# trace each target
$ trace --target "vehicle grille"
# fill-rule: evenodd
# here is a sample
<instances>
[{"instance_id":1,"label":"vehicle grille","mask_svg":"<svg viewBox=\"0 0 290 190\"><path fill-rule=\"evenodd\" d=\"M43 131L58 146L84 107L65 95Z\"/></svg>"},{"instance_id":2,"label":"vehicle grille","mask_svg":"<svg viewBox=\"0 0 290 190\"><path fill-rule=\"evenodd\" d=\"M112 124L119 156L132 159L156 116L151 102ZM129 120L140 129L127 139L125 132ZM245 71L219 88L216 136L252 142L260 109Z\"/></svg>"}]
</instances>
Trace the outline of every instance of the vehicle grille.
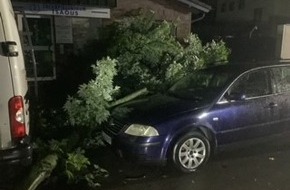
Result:
<instances>
[{"instance_id":1,"label":"vehicle grille","mask_svg":"<svg viewBox=\"0 0 290 190\"><path fill-rule=\"evenodd\" d=\"M113 136L117 135L126 124L122 122L115 119L114 119L110 121L108 126L105 127L104 130L105 133L111 136Z\"/></svg>"}]
</instances>

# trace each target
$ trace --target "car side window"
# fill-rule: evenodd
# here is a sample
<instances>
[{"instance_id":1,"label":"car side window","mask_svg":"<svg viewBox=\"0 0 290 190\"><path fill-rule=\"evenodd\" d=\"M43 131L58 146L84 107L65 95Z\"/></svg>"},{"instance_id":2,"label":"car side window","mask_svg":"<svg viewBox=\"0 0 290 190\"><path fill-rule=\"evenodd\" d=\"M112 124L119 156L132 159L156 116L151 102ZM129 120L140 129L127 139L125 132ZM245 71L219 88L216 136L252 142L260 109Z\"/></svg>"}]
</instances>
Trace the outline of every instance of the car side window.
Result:
<instances>
[{"instance_id":1,"label":"car side window","mask_svg":"<svg viewBox=\"0 0 290 190\"><path fill-rule=\"evenodd\" d=\"M261 96L270 94L271 92L270 84L268 75L268 71L264 69L260 70L247 73L240 77L232 86L228 92L229 95L236 95L234 94L241 95L245 95L247 99L248 98Z\"/></svg>"},{"instance_id":2,"label":"car side window","mask_svg":"<svg viewBox=\"0 0 290 190\"><path fill-rule=\"evenodd\" d=\"M278 67L276 68L272 68L271 70L273 75L274 81L274 88L276 93L280 93L290 91L290 67Z\"/></svg>"}]
</instances>

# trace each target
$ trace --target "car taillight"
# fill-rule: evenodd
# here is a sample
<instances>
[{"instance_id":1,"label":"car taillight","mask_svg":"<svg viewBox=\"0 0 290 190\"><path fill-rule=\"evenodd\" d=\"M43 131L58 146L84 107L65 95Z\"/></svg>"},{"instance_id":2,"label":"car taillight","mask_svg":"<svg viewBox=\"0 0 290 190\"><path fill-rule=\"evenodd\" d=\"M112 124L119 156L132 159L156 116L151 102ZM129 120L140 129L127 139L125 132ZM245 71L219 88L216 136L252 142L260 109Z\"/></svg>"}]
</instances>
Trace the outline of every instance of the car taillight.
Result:
<instances>
[{"instance_id":1,"label":"car taillight","mask_svg":"<svg viewBox=\"0 0 290 190\"><path fill-rule=\"evenodd\" d=\"M23 99L21 96L17 96L12 98L11 98L9 102L9 115L10 119L11 131L12 139L17 140L17 139L19 140L25 137L26 136L25 117Z\"/></svg>"}]
</instances>

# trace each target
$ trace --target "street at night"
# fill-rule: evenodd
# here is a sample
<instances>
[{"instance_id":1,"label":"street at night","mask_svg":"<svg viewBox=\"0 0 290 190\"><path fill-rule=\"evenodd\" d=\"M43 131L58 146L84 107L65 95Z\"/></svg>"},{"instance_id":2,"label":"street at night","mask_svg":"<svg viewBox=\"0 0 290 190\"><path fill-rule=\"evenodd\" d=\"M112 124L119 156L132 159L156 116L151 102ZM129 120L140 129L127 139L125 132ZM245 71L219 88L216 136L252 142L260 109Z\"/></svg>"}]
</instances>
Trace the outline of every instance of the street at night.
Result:
<instances>
[{"instance_id":1,"label":"street at night","mask_svg":"<svg viewBox=\"0 0 290 190\"><path fill-rule=\"evenodd\" d=\"M236 148L221 152L209 161L205 167L194 173L190 174L181 174L172 169L152 166L138 166L122 161L110 152L107 152L107 156L102 157L103 161L105 160L108 165L108 169L111 173L109 177L103 183L101 189L127 190L146 189L157 190L161 189L182 190L247 190L288 190L290 186L290 135L278 136L265 140L256 144L248 144L242 147Z\"/></svg>"},{"instance_id":2,"label":"street at night","mask_svg":"<svg viewBox=\"0 0 290 190\"><path fill-rule=\"evenodd\" d=\"M0 0L0 190L164 190L290 190L290 0L279 1L267 0L253 1L247 0L42 0Z\"/></svg>"}]
</instances>

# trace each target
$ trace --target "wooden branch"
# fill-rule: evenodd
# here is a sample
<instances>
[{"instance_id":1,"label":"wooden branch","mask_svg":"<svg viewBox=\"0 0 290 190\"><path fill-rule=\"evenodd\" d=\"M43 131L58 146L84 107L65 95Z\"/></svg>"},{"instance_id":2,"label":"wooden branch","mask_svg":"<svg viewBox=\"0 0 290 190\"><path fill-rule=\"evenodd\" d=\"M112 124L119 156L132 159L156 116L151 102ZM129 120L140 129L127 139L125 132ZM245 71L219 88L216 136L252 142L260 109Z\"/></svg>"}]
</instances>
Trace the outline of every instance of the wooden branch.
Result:
<instances>
[{"instance_id":1,"label":"wooden branch","mask_svg":"<svg viewBox=\"0 0 290 190\"><path fill-rule=\"evenodd\" d=\"M58 156L55 154L50 154L44 158L36 165L34 165L29 175L25 180L23 184L18 187L17 189L22 190L35 190L45 179L49 178L52 172L56 166L58 161Z\"/></svg>"},{"instance_id":2,"label":"wooden branch","mask_svg":"<svg viewBox=\"0 0 290 190\"><path fill-rule=\"evenodd\" d=\"M109 108L113 108L114 107L127 102L136 98L142 95L145 95L149 93L148 89L146 88L142 88L144 89L139 90L124 97L111 103L109 106Z\"/></svg>"}]
</instances>

